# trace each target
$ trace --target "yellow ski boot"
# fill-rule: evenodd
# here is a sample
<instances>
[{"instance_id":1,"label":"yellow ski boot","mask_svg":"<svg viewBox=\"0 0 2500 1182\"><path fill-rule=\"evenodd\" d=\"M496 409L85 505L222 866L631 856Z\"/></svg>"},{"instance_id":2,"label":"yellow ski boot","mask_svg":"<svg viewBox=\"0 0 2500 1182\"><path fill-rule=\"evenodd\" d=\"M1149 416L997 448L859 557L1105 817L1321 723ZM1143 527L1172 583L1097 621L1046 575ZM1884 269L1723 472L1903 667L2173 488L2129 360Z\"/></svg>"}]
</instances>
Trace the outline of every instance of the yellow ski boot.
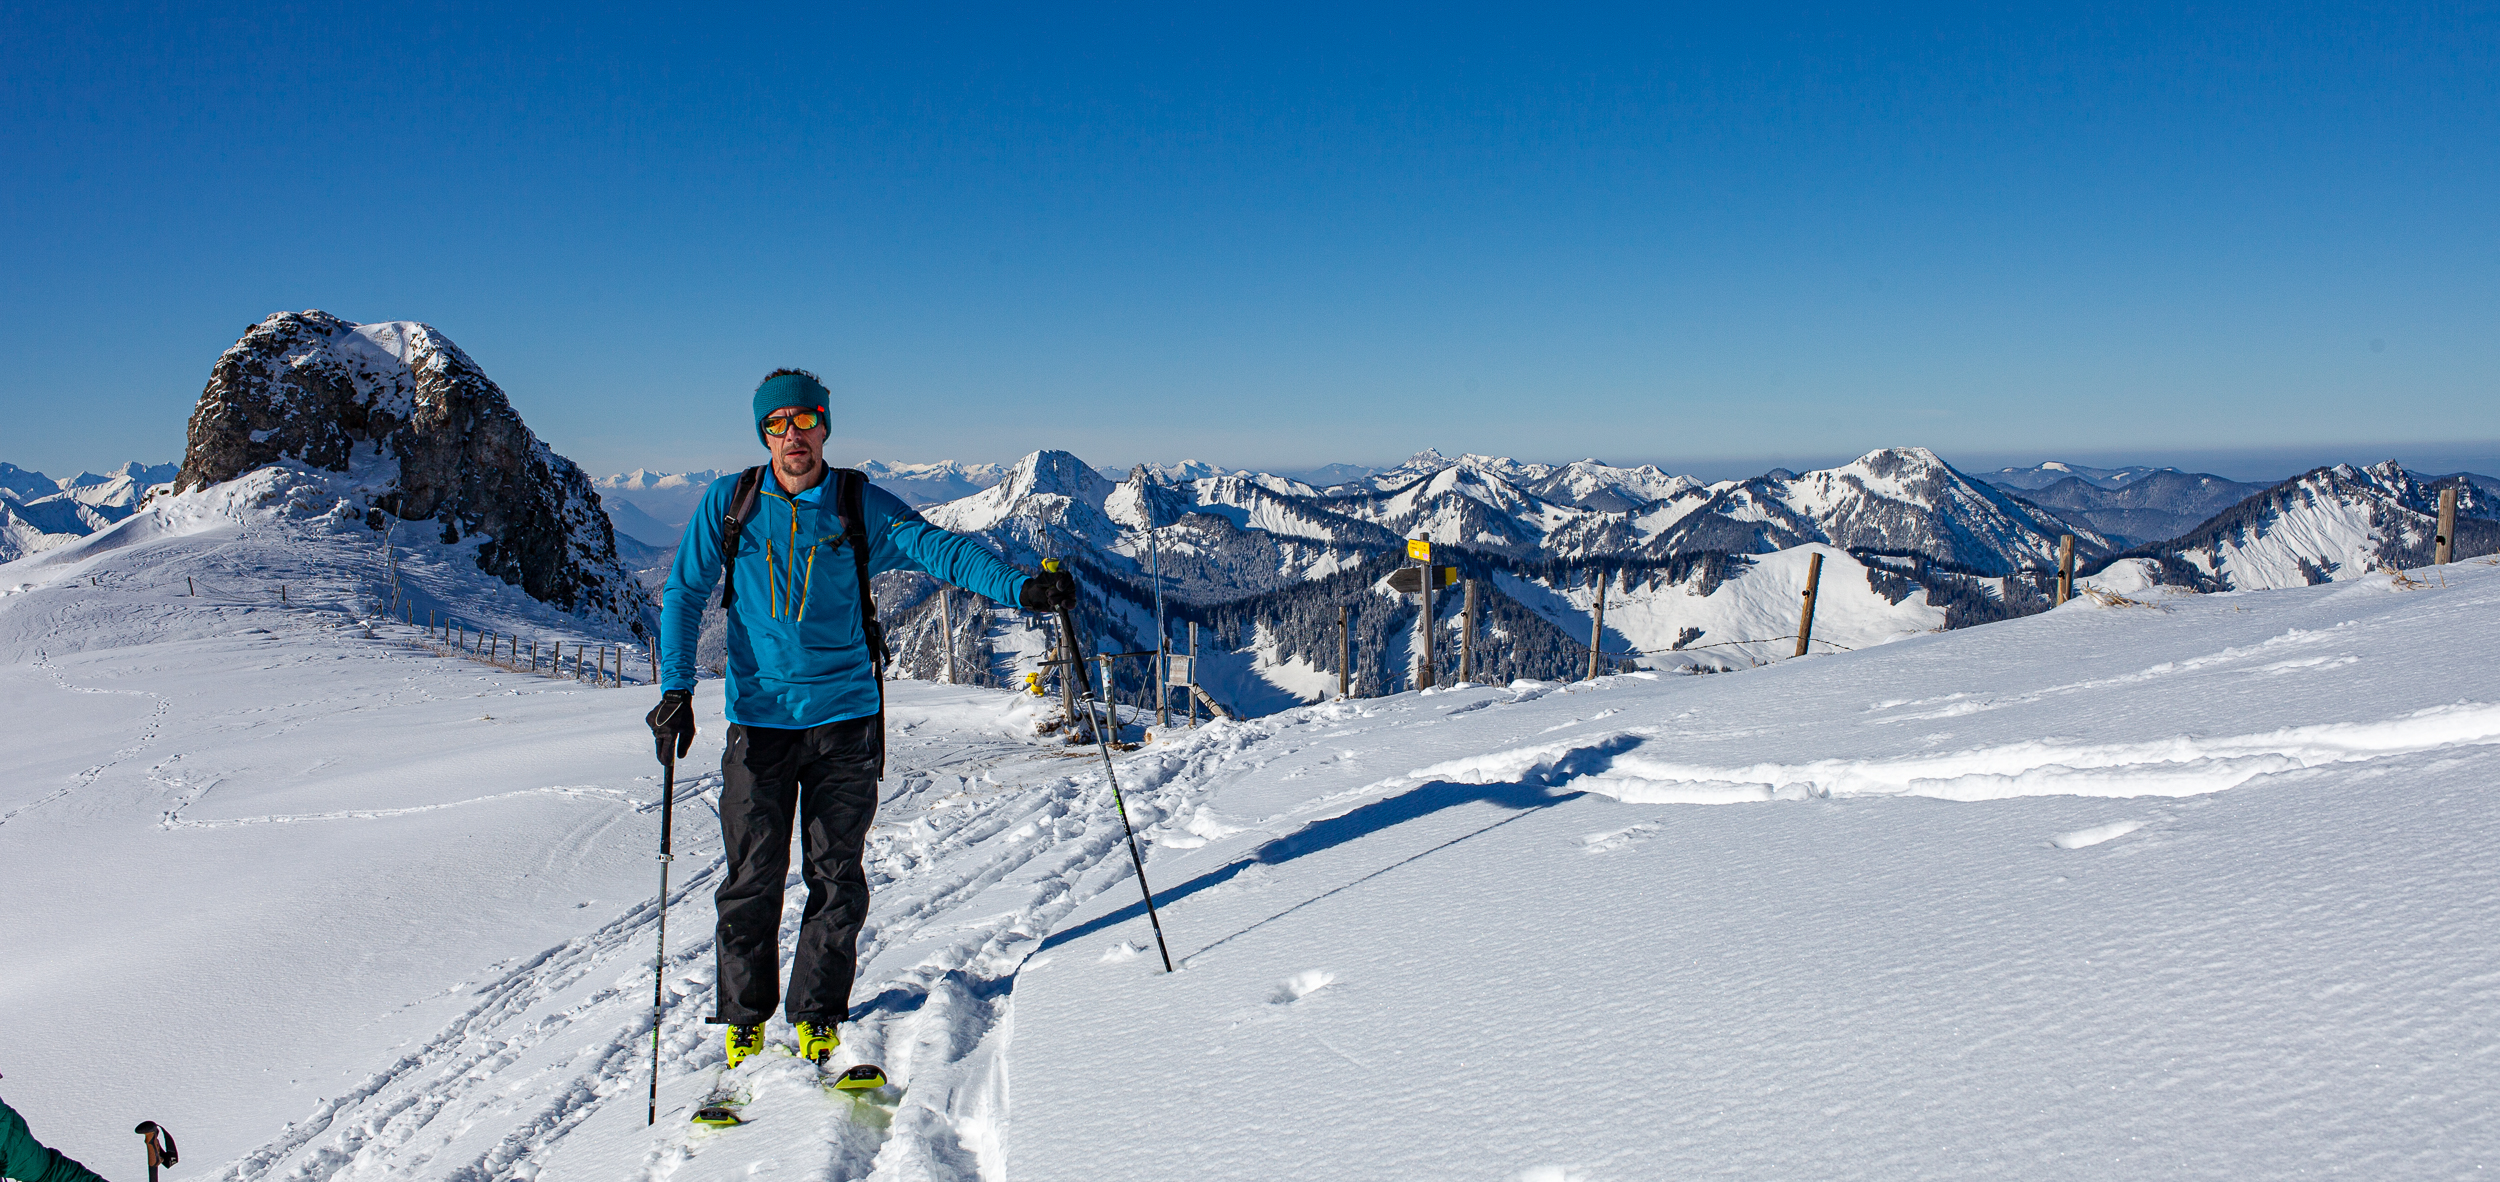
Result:
<instances>
[{"instance_id":1,"label":"yellow ski boot","mask_svg":"<svg viewBox=\"0 0 2500 1182\"><path fill-rule=\"evenodd\" d=\"M798 1056L823 1067L840 1041L836 1024L799 1021L794 1024L797 1036Z\"/></svg>"},{"instance_id":2,"label":"yellow ski boot","mask_svg":"<svg viewBox=\"0 0 2500 1182\"><path fill-rule=\"evenodd\" d=\"M727 1069L736 1069L744 1059L761 1051L764 1046L764 1027L761 1023L753 1025L732 1025L728 1027L726 1037Z\"/></svg>"}]
</instances>

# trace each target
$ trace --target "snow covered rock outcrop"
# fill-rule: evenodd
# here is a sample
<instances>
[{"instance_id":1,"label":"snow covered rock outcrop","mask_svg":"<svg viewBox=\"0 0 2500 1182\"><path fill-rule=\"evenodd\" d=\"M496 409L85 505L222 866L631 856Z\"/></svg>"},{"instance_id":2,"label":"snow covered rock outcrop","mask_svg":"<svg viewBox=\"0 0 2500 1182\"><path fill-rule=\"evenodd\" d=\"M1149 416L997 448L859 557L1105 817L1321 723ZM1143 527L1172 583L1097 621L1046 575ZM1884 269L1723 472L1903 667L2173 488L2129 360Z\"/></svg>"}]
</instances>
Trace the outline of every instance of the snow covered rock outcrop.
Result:
<instances>
[{"instance_id":1,"label":"snow covered rock outcrop","mask_svg":"<svg viewBox=\"0 0 2500 1182\"><path fill-rule=\"evenodd\" d=\"M432 327L408 321L358 325L319 311L272 314L221 355L193 415L177 489L190 492L287 459L330 472L369 472L368 521L379 529L383 513L411 522L426 521L446 544L477 536L477 567L541 601L577 614L609 615L639 632L644 627L641 588L618 557L613 531L586 474L531 433L498 386L458 347Z\"/></svg>"},{"instance_id":2,"label":"snow covered rock outcrop","mask_svg":"<svg viewBox=\"0 0 2500 1182\"><path fill-rule=\"evenodd\" d=\"M2354 579L2381 568L2407 569L2432 563L2440 489L2454 485L2460 494L2455 559L2476 557L2500 551L2500 509L2486 491L2461 475L2424 482L2392 460L2365 468L2346 465L2322 467L2278 485L2231 508L2182 537L2129 551L2120 558L2156 563L2160 580L2214 590L2278 589Z\"/></svg>"}]
</instances>

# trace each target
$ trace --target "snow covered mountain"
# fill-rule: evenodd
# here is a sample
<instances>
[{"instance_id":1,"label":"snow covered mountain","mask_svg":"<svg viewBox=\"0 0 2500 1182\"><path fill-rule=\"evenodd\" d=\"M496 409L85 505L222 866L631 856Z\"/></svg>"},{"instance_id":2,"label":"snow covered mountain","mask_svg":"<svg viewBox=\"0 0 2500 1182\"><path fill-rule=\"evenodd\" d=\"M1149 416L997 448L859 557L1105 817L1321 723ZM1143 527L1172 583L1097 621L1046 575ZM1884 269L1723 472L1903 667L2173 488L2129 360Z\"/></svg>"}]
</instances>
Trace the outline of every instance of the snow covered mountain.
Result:
<instances>
[{"instance_id":1,"label":"snow covered mountain","mask_svg":"<svg viewBox=\"0 0 2500 1182\"><path fill-rule=\"evenodd\" d=\"M678 473L656 473L641 468L632 472L601 477L592 482L616 531L648 546L673 552L706 489L724 473L713 470Z\"/></svg>"},{"instance_id":2,"label":"snow covered mountain","mask_svg":"<svg viewBox=\"0 0 2500 1182\"><path fill-rule=\"evenodd\" d=\"M1167 628L1196 622L1212 629L1227 656L1248 662L1236 691L1277 705L1334 691L1342 609L1353 663L1346 677L1363 692L1389 692L1415 679L1412 632L1419 605L1379 586L1411 537L1430 538L1480 586L1487 623L1476 644L1479 674L1559 678L1586 670L1599 582L1608 585L1614 607L1597 645L1605 660L1678 668L1744 668L1793 647L1805 562L1818 552L1827 560L1817 649L1850 648L2046 608L2045 581L2061 532L2078 532L2086 557L2109 549L2103 538L1972 480L1920 449L1889 449L1836 469L1715 485L1590 462L1557 466L1423 452L1398 469L1322 492L1279 478L1237 473L1168 484L1146 471L1116 484L1072 454L1042 451L1023 458L991 489L926 510L933 523L986 538L1012 561L1029 565L1051 555L1079 561L1112 646L1153 649L1152 571L1161 568ZM1435 627L1451 630L1436 679L1457 676L1457 598L1437 601ZM1627 513L1542 498L1521 481L1584 500L1662 493Z\"/></svg>"},{"instance_id":3,"label":"snow covered mountain","mask_svg":"<svg viewBox=\"0 0 2500 1182\"><path fill-rule=\"evenodd\" d=\"M1008 467L992 463L971 464L948 461L905 463L871 460L855 465L873 482L916 508L958 499L995 485L1007 477Z\"/></svg>"},{"instance_id":4,"label":"snow covered mountain","mask_svg":"<svg viewBox=\"0 0 2500 1182\"><path fill-rule=\"evenodd\" d=\"M2131 545L2177 537L2228 508L2271 487L2165 468L2139 472L2132 479L2113 485L2089 482L2078 476L2070 476L2047 485L2020 491L2021 498L2102 532L2116 544Z\"/></svg>"},{"instance_id":5,"label":"snow covered mountain","mask_svg":"<svg viewBox=\"0 0 2500 1182\"><path fill-rule=\"evenodd\" d=\"M1983 477L1987 482L2002 487L2023 490L2042 489L2069 479L2079 480L2093 487L2105 489L2120 488L2157 473L2180 471L2169 467L2135 466L2101 468L2049 461L2034 466L2002 468Z\"/></svg>"},{"instance_id":6,"label":"snow covered mountain","mask_svg":"<svg viewBox=\"0 0 2500 1182\"><path fill-rule=\"evenodd\" d=\"M1812 541L1855 551L1919 557L1976 574L1994 576L2055 566L2060 534L2075 533L2079 555L2092 556L2112 549L2106 538L2086 527L2073 525L1984 483L1970 479L1924 448L1889 448L1869 453L1848 465L1785 477L1773 475L1709 486L1629 515L1644 548L1659 555L1702 552L1759 553Z\"/></svg>"},{"instance_id":7,"label":"snow covered mountain","mask_svg":"<svg viewBox=\"0 0 2500 1182\"><path fill-rule=\"evenodd\" d=\"M432 327L411 321L357 325L319 311L270 315L221 355L195 409L177 489L191 493L282 462L349 476L360 516L379 533L395 518L453 543L472 540L476 567L562 610L610 619L639 632L648 609L641 585L618 557L612 528L586 475L530 432L499 387L458 347Z\"/></svg>"},{"instance_id":8,"label":"snow covered mountain","mask_svg":"<svg viewBox=\"0 0 2500 1182\"><path fill-rule=\"evenodd\" d=\"M2392 460L2365 468L2345 465L2318 468L2245 500L2184 535L2129 551L2113 560L2138 568L2136 577L2152 583L2173 583L2213 590L2271 589L2355 579L2375 571L2427 565L2432 558L2438 500L2442 487L2456 487L2460 493L2455 555L2458 560L2500 552L2500 502L2462 475L2422 482Z\"/></svg>"},{"instance_id":9,"label":"snow covered mountain","mask_svg":"<svg viewBox=\"0 0 2500 1182\"><path fill-rule=\"evenodd\" d=\"M172 481L179 472L178 464L146 465L133 461L107 474L84 473L57 481L40 473L0 462L0 563L59 545L107 527L134 512L152 488Z\"/></svg>"}]
</instances>

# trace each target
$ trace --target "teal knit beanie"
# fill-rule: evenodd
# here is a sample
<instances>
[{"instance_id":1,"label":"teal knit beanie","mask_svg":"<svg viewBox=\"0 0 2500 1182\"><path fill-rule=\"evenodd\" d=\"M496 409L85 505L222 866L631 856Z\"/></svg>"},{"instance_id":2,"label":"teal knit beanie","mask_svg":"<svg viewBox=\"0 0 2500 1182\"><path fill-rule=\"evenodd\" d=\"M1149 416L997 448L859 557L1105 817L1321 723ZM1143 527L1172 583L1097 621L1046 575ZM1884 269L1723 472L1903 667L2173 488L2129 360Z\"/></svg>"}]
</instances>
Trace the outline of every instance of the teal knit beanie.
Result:
<instances>
[{"instance_id":1,"label":"teal knit beanie","mask_svg":"<svg viewBox=\"0 0 2500 1182\"><path fill-rule=\"evenodd\" d=\"M829 392L820 382L808 375L800 373L782 373L767 379L757 387L753 399L753 416L760 441L769 445L762 428L762 421L775 411L793 407L817 410L821 413L829 413Z\"/></svg>"}]
</instances>

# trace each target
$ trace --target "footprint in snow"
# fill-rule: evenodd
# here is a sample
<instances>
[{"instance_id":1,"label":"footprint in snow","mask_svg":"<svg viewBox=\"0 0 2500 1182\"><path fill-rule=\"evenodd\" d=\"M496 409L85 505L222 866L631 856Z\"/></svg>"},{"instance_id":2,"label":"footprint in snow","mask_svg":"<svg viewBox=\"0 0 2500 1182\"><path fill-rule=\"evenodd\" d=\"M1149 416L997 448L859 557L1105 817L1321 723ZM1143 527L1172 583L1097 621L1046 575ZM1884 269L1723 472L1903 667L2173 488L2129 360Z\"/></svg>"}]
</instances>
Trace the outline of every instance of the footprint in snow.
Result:
<instances>
[{"instance_id":1,"label":"footprint in snow","mask_svg":"<svg viewBox=\"0 0 2500 1182\"><path fill-rule=\"evenodd\" d=\"M1280 1006L1293 1004L1333 983L1335 976L1329 972L1314 969L1297 973L1279 982L1269 998L1269 1004Z\"/></svg>"},{"instance_id":2,"label":"footprint in snow","mask_svg":"<svg viewBox=\"0 0 2500 1182\"><path fill-rule=\"evenodd\" d=\"M2140 820L2124 820L2053 835L2048 843L2057 848L2067 850L2079 849L2103 843L2139 830L2145 823Z\"/></svg>"},{"instance_id":3,"label":"footprint in snow","mask_svg":"<svg viewBox=\"0 0 2500 1182\"><path fill-rule=\"evenodd\" d=\"M1645 840L1660 830L1660 824L1649 822L1641 822L1623 829L1588 835L1582 839L1584 852L1590 854L1608 853L1626 848L1633 844Z\"/></svg>"}]
</instances>

